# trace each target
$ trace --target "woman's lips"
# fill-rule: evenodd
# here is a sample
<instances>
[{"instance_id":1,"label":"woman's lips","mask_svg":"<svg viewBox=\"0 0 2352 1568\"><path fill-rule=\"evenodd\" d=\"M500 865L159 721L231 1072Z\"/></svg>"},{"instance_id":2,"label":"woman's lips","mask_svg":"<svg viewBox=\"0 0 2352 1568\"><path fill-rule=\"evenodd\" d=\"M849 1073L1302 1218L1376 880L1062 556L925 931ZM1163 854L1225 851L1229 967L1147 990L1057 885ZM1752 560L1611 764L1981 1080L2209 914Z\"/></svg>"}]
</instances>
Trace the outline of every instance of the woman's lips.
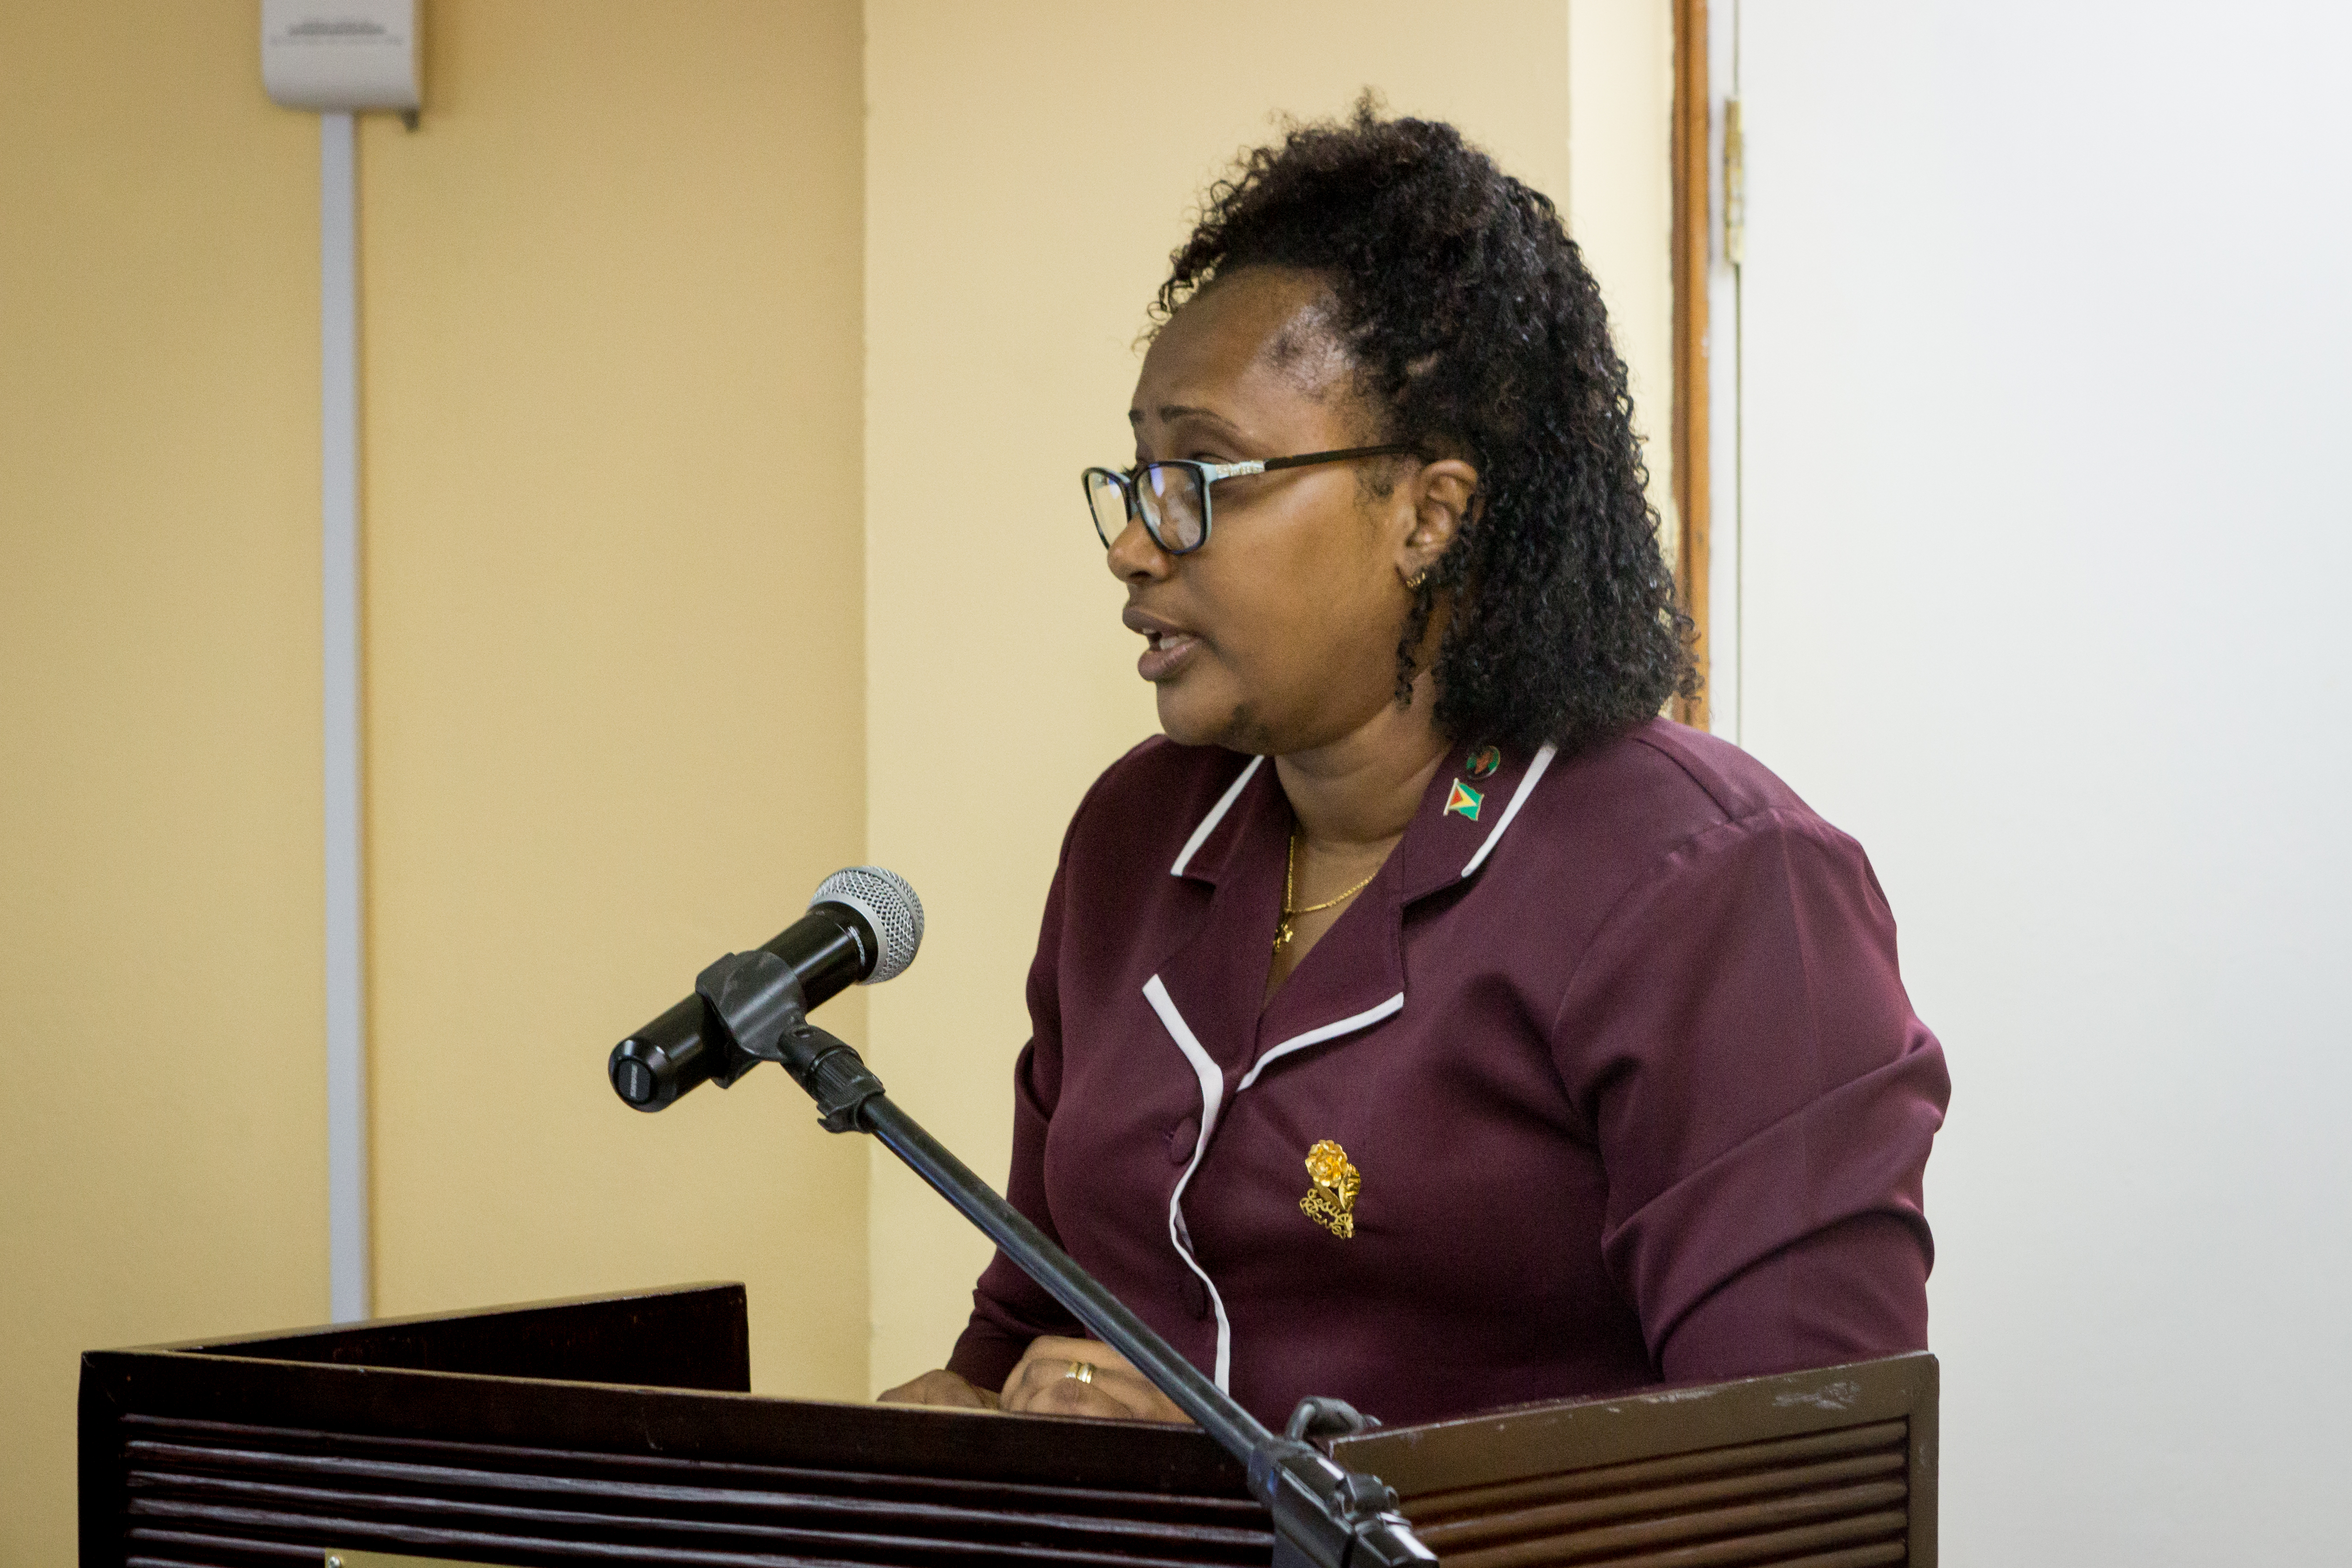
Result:
<instances>
[{"instance_id":1,"label":"woman's lips","mask_svg":"<svg viewBox=\"0 0 2352 1568\"><path fill-rule=\"evenodd\" d=\"M1144 679L1156 683L1171 679L1194 658L1201 640L1197 635L1169 622L1137 605L1129 604L1122 613L1121 620L1128 628L1146 637L1147 647L1138 661L1138 672Z\"/></svg>"},{"instance_id":2,"label":"woman's lips","mask_svg":"<svg viewBox=\"0 0 2352 1568\"><path fill-rule=\"evenodd\" d=\"M1171 679L1188 662L1199 645L1199 639L1191 634L1172 631L1154 630L1146 633L1148 647L1138 660L1138 673L1148 681L1158 682Z\"/></svg>"}]
</instances>

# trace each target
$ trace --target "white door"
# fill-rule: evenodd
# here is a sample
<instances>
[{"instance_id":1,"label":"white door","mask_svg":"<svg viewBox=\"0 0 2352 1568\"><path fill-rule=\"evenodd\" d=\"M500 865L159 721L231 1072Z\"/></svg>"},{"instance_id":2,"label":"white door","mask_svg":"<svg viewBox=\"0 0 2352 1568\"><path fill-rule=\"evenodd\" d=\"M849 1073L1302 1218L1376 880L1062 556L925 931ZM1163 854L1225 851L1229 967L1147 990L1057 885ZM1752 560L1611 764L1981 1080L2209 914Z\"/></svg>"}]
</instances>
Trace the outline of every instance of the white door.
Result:
<instances>
[{"instance_id":1,"label":"white door","mask_svg":"<svg viewBox=\"0 0 2352 1568\"><path fill-rule=\"evenodd\" d=\"M1737 464L1717 464L1736 526L1717 542L1735 593L1736 699L1716 720L1869 849L1901 924L1906 977L1953 1066L1953 1110L1928 1171L1934 1347L1944 1359L1943 1542L1956 1565L2352 1562L2341 1506L2352 1490L2352 775L2343 604L2351 580L2352 146L2343 97L2352 6L2003 0L1746 0L1736 23L1748 201L1736 321L1717 321L1717 374L1738 376Z\"/></svg>"}]
</instances>

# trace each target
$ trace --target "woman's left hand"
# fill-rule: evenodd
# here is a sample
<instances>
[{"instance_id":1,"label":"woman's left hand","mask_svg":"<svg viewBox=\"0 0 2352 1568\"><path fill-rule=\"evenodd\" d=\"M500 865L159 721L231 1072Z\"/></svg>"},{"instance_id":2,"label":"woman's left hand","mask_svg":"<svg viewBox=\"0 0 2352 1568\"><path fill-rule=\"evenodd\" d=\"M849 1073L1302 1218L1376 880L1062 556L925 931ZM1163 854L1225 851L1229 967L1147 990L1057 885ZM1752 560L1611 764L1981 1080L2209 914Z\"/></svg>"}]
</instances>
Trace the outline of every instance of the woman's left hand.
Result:
<instances>
[{"instance_id":1,"label":"woman's left hand","mask_svg":"<svg viewBox=\"0 0 2352 1568\"><path fill-rule=\"evenodd\" d=\"M1003 1384L998 1406L1002 1411L1065 1416L1134 1419L1189 1424L1189 1417L1109 1346L1091 1340L1042 1336L1034 1341Z\"/></svg>"}]
</instances>

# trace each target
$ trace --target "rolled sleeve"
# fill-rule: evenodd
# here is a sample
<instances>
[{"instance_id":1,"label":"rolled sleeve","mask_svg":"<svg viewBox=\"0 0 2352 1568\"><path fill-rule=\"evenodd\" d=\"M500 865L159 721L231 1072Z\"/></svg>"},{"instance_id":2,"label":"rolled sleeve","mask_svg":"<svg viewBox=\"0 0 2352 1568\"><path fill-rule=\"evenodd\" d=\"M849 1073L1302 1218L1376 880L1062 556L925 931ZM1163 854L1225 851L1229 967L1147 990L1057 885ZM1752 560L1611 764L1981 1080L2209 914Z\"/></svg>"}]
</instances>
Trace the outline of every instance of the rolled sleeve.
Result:
<instances>
[{"instance_id":1,"label":"rolled sleeve","mask_svg":"<svg viewBox=\"0 0 2352 1568\"><path fill-rule=\"evenodd\" d=\"M1921 1200L1925 1162L1949 1094L1940 1047L1914 1014L1898 975L1893 920L1858 845L1806 814L1771 812L1714 827L1675 850L1622 898L1572 978L1552 1032L1563 1079L1598 1139L1610 1193L1601 1248L1610 1277L1638 1315L1657 1373L1671 1381L1746 1375L1924 1347L1932 1244Z\"/></svg>"}]
</instances>

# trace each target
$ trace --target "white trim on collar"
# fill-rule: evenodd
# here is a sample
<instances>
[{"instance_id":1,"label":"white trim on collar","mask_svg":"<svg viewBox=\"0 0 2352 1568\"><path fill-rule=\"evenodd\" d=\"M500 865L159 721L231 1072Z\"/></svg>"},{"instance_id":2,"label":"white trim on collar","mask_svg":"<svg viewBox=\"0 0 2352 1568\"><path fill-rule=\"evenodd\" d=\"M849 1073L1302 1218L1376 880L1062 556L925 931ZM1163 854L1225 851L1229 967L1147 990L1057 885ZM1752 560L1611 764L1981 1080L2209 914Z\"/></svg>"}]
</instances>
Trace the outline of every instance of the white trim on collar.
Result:
<instances>
[{"instance_id":1,"label":"white trim on collar","mask_svg":"<svg viewBox=\"0 0 2352 1568\"><path fill-rule=\"evenodd\" d=\"M1182 876L1189 862L1217 826L1265 759L1262 754L1253 758L1192 832L1171 868L1171 876Z\"/></svg>"},{"instance_id":2,"label":"white trim on collar","mask_svg":"<svg viewBox=\"0 0 2352 1568\"><path fill-rule=\"evenodd\" d=\"M1253 1084L1268 1066L1281 1057L1376 1024L1402 1010L1405 994L1401 991L1368 1010L1302 1033L1278 1044L1262 1055L1235 1086L1236 1096Z\"/></svg>"},{"instance_id":3,"label":"white trim on collar","mask_svg":"<svg viewBox=\"0 0 2352 1568\"><path fill-rule=\"evenodd\" d=\"M1219 1389L1229 1391L1232 1335L1226 1310L1213 1283L1193 1255L1181 1202L1184 1190L1201 1164L1218 1119L1223 1099L1223 1075L1181 1016L1160 976L1156 973L1143 985L1143 994L1196 1075L1203 1104L1192 1159L1175 1184L1169 1205L1169 1235L1179 1256L1202 1283L1214 1311L1217 1333L1213 1379ZM1230 792L1216 812L1221 815L1234 792ZM1201 832L1214 823L1214 814Z\"/></svg>"},{"instance_id":4,"label":"white trim on collar","mask_svg":"<svg viewBox=\"0 0 2352 1568\"><path fill-rule=\"evenodd\" d=\"M1535 755L1505 809L1486 838L1459 874L1465 879L1475 872L1492 851L1557 753L1557 745L1547 742Z\"/></svg>"}]
</instances>

